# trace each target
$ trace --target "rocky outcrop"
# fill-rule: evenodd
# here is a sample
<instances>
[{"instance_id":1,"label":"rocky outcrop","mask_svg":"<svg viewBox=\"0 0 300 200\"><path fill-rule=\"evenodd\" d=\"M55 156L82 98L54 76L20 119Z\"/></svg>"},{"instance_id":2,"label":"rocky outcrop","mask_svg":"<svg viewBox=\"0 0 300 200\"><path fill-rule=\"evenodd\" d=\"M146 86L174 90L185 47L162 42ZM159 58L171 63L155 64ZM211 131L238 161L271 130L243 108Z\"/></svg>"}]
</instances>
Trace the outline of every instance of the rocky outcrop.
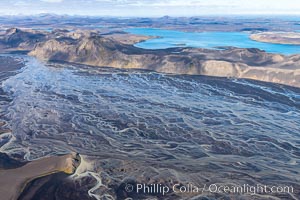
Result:
<instances>
[{"instance_id":1,"label":"rocky outcrop","mask_svg":"<svg viewBox=\"0 0 300 200\"><path fill-rule=\"evenodd\" d=\"M32 32L26 33L22 31L23 36L21 41L25 41L29 38L39 38L31 51L29 55L34 56L42 60L51 61L60 61L84 64L95 66L106 66L118 68L134 68L152 70L165 73L184 74L201 75L225 77L246 78L289 85L293 86L300 87L300 55L289 56L285 56L277 54L270 54L260 50L252 48L248 49L236 48L224 48L220 50L189 48L173 48L162 50L150 50L142 49L102 36L98 32L92 31L82 31L70 32L62 30L56 30L46 35L31 36ZM6 37L17 34L14 30L13 33L9 33ZM33 40L29 40L32 46L34 42Z\"/></svg>"},{"instance_id":2,"label":"rocky outcrop","mask_svg":"<svg viewBox=\"0 0 300 200\"><path fill-rule=\"evenodd\" d=\"M211 76L216 76L214 75L225 77L240 77L241 75L241 68L239 65L230 63L231 62L222 61L208 60L210 61L205 61L202 66L202 69L201 74Z\"/></svg>"},{"instance_id":3,"label":"rocky outcrop","mask_svg":"<svg viewBox=\"0 0 300 200\"><path fill-rule=\"evenodd\" d=\"M263 33L252 34L250 37L251 39L256 41L269 43L280 44L281 44L300 45L300 33L294 32L261 32Z\"/></svg>"}]
</instances>

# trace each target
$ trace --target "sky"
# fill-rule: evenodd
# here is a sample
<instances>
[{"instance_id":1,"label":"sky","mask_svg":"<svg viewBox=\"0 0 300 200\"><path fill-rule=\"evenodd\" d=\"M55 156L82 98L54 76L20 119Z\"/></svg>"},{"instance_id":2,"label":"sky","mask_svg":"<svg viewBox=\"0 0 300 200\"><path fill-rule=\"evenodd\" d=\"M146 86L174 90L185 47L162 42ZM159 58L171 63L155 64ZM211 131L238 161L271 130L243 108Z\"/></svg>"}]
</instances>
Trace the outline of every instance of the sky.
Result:
<instances>
[{"instance_id":1,"label":"sky","mask_svg":"<svg viewBox=\"0 0 300 200\"><path fill-rule=\"evenodd\" d=\"M155 17L163 16L167 15L172 16L190 16L213 15L300 15L300 0L0 0L0 15L29 15L45 13L76 15L105 16L136 17L136 16Z\"/></svg>"}]
</instances>

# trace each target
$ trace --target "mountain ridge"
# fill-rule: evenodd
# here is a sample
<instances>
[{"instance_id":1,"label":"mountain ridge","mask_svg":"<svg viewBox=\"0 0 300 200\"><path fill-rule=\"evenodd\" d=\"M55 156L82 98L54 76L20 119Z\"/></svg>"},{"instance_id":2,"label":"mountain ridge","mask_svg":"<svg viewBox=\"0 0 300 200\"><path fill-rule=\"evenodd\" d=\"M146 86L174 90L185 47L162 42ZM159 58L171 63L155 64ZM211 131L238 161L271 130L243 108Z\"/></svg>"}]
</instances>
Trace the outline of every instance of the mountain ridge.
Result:
<instances>
[{"instance_id":1,"label":"mountain ridge","mask_svg":"<svg viewBox=\"0 0 300 200\"><path fill-rule=\"evenodd\" d=\"M226 47L221 50L194 48L182 48L182 47L159 50L148 50L139 48L132 45L123 43L114 39L101 36L99 32L83 30L78 31L54 30L51 32L28 30L10 29L0 36L0 43L3 49L29 50L29 55L45 61L63 61L73 63L84 64L94 66L105 66L119 68L131 68L153 70L158 72L178 74L203 75L223 77L245 78L288 85L296 87L300 87L300 55L284 56L285 55L267 53L261 50L253 48L247 49L230 47ZM10 38L18 38L13 40L7 40Z\"/></svg>"}]
</instances>

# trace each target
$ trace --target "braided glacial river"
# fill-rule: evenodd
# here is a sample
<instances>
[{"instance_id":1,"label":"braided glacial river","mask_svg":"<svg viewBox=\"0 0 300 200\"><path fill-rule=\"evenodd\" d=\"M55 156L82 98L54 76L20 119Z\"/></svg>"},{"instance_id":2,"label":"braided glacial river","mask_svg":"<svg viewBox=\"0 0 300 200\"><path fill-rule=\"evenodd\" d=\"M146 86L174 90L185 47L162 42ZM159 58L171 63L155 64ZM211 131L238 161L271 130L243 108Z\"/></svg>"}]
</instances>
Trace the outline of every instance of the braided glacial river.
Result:
<instances>
[{"instance_id":1,"label":"braided glacial river","mask_svg":"<svg viewBox=\"0 0 300 200\"><path fill-rule=\"evenodd\" d=\"M74 151L84 156L84 165L74 176L75 180L85 185L90 197L100 199L122 199L120 188L124 181L129 179L140 183L160 183L165 185L194 183L199 185L215 183L247 184L290 185L294 186L294 194L285 194L280 197L287 199L296 198L300 192L300 89L255 81L193 76L161 74L147 71L89 67L80 65L44 63L31 57L13 55L25 61L25 67L17 74L2 82L1 111L11 133L0 135L0 150L9 154L24 157L27 161L51 155L66 153ZM180 194L181 199L191 198L192 194ZM175 199L180 197L171 194L163 199ZM206 196L216 197L216 194L199 194ZM263 199L264 195L256 195L256 199ZM11 101L2 101L7 98ZM226 194L220 195L232 197Z\"/></svg>"}]
</instances>

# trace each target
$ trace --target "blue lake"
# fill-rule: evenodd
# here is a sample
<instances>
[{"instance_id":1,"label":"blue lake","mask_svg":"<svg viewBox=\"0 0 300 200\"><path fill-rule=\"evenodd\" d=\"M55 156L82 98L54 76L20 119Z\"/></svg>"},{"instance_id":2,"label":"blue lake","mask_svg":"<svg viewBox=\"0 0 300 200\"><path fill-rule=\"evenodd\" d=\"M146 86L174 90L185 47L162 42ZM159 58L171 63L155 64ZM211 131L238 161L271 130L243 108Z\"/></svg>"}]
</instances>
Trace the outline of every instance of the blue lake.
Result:
<instances>
[{"instance_id":1,"label":"blue lake","mask_svg":"<svg viewBox=\"0 0 300 200\"><path fill-rule=\"evenodd\" d=\"M275 44L265 43L254 41L249 38L249 33L243 32L185 32L169 30L158 29L150 28L132 28L125 31L134 34L146 35L151 36L158 36L159 38L152 39L142 42L136 44L134 45L141 48L150 49L162 49L174 47L187 47L210 48L214 48L226 46L230 46L244 48L258 48L266 51L272 53L278 53L288 55L300 53L300 45L289 45Z\"/></svg>"}]
</instances>

